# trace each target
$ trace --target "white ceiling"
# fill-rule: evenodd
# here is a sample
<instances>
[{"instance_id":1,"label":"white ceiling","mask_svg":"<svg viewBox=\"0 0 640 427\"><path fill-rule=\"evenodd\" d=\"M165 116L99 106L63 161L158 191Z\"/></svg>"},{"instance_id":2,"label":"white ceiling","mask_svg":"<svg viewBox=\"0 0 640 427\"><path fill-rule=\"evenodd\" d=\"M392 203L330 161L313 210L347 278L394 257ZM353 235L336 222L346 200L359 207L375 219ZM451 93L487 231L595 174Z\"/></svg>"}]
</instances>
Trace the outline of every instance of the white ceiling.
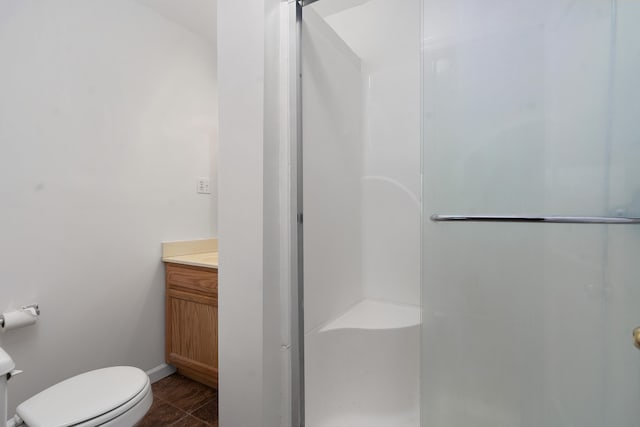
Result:
<instances>
[{"instance_id":1,"label":"white ceiling","mask_svg":"<svg viewBox=\"0 0 640 427\"><path fill-rule=\"evenodd\" d=\"M153 9L166 18L188 29L204 38L213 45L216 46L217 28L217 0L136 0L137 2Z\"/></svg>"}]
</instances>

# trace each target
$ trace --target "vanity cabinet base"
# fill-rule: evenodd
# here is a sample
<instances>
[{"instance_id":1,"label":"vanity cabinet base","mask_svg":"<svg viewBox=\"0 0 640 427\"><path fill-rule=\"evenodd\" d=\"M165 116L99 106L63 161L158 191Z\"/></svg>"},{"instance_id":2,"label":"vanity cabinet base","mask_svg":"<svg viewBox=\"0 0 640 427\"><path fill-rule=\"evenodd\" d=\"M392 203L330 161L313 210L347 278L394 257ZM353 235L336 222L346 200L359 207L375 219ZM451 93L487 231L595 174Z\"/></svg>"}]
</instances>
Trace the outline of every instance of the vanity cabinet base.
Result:
<instances>
[{"instance_id":1,"label":"vanity cabinet base","mask_svg":"<svg viewBox=\"0 0 640 427\"><path fill-rule=\"evenodd\" d=\"M218 336L217 269L166 263L166 317L165 356L166 362L176 367L178 371L185 376L202 383L217 388L218 382L218 355L217 346Z\"/></svg>"}]
</instances>

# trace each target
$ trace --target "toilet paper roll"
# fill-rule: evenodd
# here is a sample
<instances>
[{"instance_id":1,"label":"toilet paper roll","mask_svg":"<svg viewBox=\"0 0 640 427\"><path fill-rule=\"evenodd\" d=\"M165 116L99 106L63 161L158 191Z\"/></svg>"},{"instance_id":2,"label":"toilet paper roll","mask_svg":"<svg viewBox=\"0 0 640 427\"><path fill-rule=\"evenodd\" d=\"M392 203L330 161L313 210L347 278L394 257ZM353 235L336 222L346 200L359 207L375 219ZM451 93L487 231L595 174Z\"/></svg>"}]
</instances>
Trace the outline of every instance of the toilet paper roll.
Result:
<instances>
[{"instance_id":1,"label":"toilet paper roll","mask_svg":"<svg viewBox=\"0 0 640 427\"><path fill-rule=\"evenodd\" d=\"M18 310L4 313L3 312L0 316L2 326L2 330L10 330L19 328L30 325L35 324L37 319L37 315L35 315L31 312L26 310Z\"/></svg>"}]
</instances>

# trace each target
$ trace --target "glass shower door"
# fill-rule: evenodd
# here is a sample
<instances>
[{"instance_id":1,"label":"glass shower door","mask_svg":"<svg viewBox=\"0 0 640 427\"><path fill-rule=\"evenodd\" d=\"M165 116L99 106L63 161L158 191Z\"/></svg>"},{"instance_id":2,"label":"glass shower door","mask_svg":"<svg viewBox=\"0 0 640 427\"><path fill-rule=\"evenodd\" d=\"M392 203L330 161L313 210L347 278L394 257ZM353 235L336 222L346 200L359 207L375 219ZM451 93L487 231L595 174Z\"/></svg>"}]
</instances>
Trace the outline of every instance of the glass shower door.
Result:
<instances>
[{"instance_id":1,"label":"glass shower door","mask_svg":"<svg viewBox=\"0 0 640 427\"><path fill-rule=\"evenodd\" d=\"M574 0L455 0L446 2L425 0L423 10L423 226L422 425L426 427L636 427L640 416L640 351L634 347L631 332L640 322L640 225L505 222L431 221L430 215L615 217L640 217L640 85L636 82L640 72L640 3L631 1Z\"/></svg>"}]
</instances>

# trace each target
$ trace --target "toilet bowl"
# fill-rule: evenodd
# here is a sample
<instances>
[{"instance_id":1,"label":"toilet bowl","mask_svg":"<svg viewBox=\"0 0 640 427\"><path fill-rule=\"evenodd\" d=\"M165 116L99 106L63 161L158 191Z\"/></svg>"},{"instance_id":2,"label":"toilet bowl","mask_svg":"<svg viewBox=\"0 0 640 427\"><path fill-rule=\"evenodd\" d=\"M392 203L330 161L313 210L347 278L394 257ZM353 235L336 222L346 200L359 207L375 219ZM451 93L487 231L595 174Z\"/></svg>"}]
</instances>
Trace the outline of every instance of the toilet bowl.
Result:
<instances>
[{"instance_id":1,"label":"toilet bowl","mask_svg":"<svg viewBox=\"0 0 640 427\"><path fill-rule=\"evenodd\" d=\"M153 399L149 378L144 371L134 367L120 366L95 370L75 376L50 387L27 400L18 406L16 412L26 427L61 427L66 426L89 427L98 426L131 427L141 420L149 409Z\"/></svg>"},{"instance_id":2,"label":"toilet bowl","mask_svg":"<svg viewBox=\"0 0 640 427\"><path fill-rule=\"evenodd\" d=\"M17 414L5 423L7 404L7 381L21 371L15 371L15 365L8 354L0 347L0 426L51 427L91 427L96 426L131 427L141 420L148 411L153 401L153 396L149 378L145 372L135 367L123 366L110 367L91 371L70 378L50 387L21 403L16 410Z\"/></svg>"}]
</instances>

